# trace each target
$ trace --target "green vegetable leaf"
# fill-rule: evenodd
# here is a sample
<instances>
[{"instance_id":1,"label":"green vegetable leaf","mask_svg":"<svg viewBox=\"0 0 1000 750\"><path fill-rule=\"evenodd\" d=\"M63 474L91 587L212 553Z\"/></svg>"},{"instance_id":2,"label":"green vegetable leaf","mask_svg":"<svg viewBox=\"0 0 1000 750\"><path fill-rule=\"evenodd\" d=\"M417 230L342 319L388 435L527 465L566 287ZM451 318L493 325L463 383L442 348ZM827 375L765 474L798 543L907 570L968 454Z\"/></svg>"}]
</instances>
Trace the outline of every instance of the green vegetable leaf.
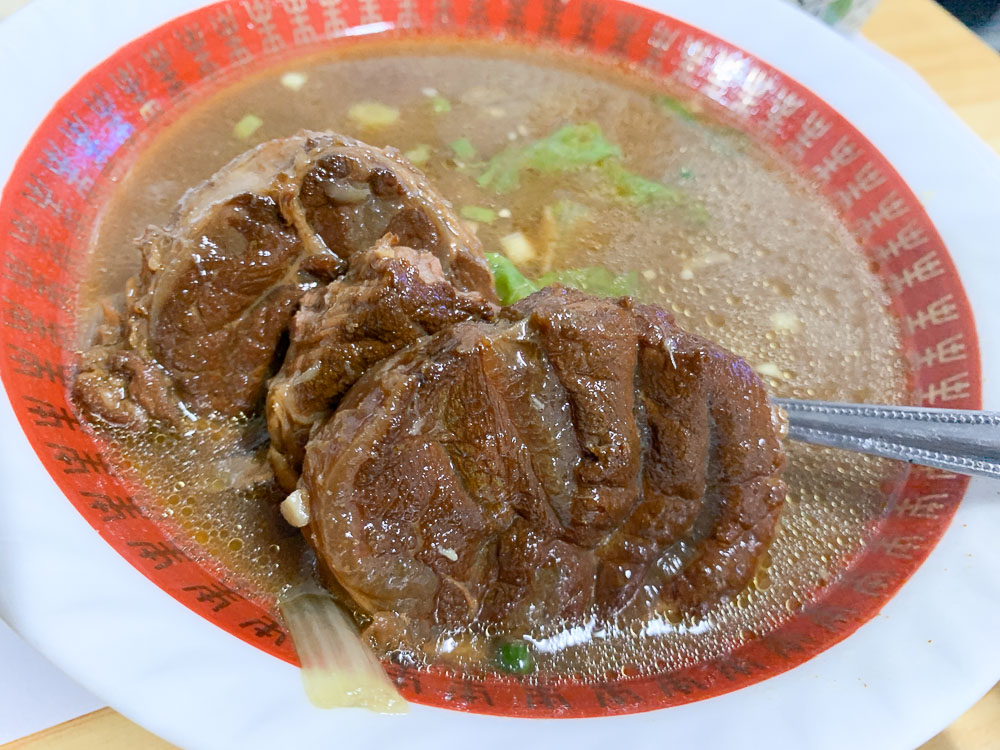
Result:
<instances>
[{"instance_id":1,"label":"green vegetable leaf","mask_svg":"<svg viewBox=\"0 0 1000 750\"><path fill-rule=\"evenodd\" d=\"M501 254L487 252L486 256L488 264L493 275L495 287L499 298L502 305L510 305L530 295L540 288L524 276L510 260Z\"/></svg>"},{"instance_id":2,"label":"green vegetable leaf","mask_svg":"<svg viewBox=\"0 0 1000 750\"><path fill-rule=\"evenodd\" d=\"M533 143L525 150L523 161L525 166L541 172L550 172L565 171L597 164L609 157L620 158L621 152L618 146L608 140L595 122L579 125L567 125L548 136Z\"/></svg>"},{"instance_id":3,"label":"green vegetable leaf","mask_svg":"<svg viewBox=\"0 0 1000 750\"><path fill-rule=\"evenodd\" d=\"M505 193L519 187L519 172L528 168L543 173L569 171L600 164L604 159L621 157L620 149L606 138L597 123L587 123L580 125L566 125L553 133L526 146L509 146L491 159L478 181L481 187L492 187L497 193Z\"/></svg>"},{"instance_id":4,"label":"green vegetable leaf","mask_svg":"<svg viewBox=\"0 0 1000 750\"><path fill-rule=\"evenodd\" d=\"M609 189L616 197L640 205L656 201L667 201L677 204L683 202L685 196L680 190L649 179L627 169L621 164L621 149L607 139L597 124L587 123L580 125L567 125L549 135L526 146L512 145L492 157L477 181L482 188L490 187L501 195L519 187L521 172L525 170L547 173L594 168L605 178ZM452 146L457 154L460 147L457 140ZM566 217L566 225L580 217Z\"/></svg>"},{"instance_id":5,"label":"green vegetable leaf","mask_svg":"<svg viewBox=\"0 0 1000 750\"><path fill-rule=\"evenodd\" d=\"M544 274L533 281L524 276L511 260L499 253L486 253L487 261L494 278L494 284L502 305L510 305L551 284L559 284L603 297L614 297L637 294L640 285L639 274L635 271L617 274L603 267L595 266L555 271Z\"/></svg>"},{"instance_id":6,"label":"green vegetable leaf","mask_svg":"<svg viewBox=\"0 0 1000 750\"><path fill-rule=\"evenodd\" d=\"M491 224L498 218L497 212L490 208L473 205L466 205L461 208L461 215L468 219L482 223Z\"/></svg>"},{"instance_id":7,"label":"green vegetable leaf","mask_svg":"<svg viewBox=\"0 0 1000 750\"><path fill-rule=\"evenodd\" d=\"M512 147L508 148L491 158L486 169L476 181L483 188L491 187L499 194L507 193L519 187L519 176L521 151Z\"/></svg>"},{"instance_id":8,"label":"green vegetable leaf","mask_svg":"<svg viewBox=\"0 0 1000 750\"><path fill-rule=\"evenodd\" d=\"M567 269L545 273L534 282L539 287L544 287L556 283L600 296L611 297L636 294L639 287L639 275L635 270L622 274L616 274L603 267L596 266L573 269Z\"/></svg>"},{"instance_id":9,"label":"green vegetable leaf","mask_svg":"<svg viewBox=\"0 0 1000 750\"><path fill-rule=\"evenodd\" d=\"M476 155L476 149L467 138L463 137L455 140L449 145L457 157L466 161L472 161Z\"/></svg>"},{"instance_id":10,"label":"green vegetable leaf","mask_svg":"<svg viewBox=\"0 0 1000 750\"><path fill-rule=\"evenodd\" d=\"M617 196L634 204L639 205L655 201L666 201L678 204L684 200L684 193L679 190L645 178L638 174L625 169L619 162L612 161L602 165L603 170L607 176L612 189Z\"/></svg>"}]
</instances>

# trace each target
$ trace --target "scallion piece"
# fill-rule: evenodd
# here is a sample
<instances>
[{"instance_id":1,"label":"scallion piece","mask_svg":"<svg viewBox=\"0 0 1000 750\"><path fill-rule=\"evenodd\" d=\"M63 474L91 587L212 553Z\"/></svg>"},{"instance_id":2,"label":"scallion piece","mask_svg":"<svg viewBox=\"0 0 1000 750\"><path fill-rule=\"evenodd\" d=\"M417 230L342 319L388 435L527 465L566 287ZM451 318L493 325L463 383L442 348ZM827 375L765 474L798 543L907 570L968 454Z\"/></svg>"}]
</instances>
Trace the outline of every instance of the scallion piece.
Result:
<instances>
[{"instance_id":1,"label":"scallion piece","mask_svg":"<svg viewBox=\"0 0 1000 750\"><path fill-rule=\"evenodd\" d=\"M489 208L473 205L466 205L461 208L460 212L463 217L481 223L492 224L498 218L495 210Z\"/></svg>"},{"instance_id":2,"label":"scallion piece","mask_svg":"<svg viewBox=\"0 0 1000 750\"><path fill-rule=\"evenodd\" d=\"M451 111L452 107L451 102L443 96L436 94L431 97L431 105L432 111L436 114L443 114Z\"/></svg>"},{"instance_id":3,"label":"scallion piece","mask_svg":"<svg viewBox=\"0 0 1000 750\"><path fill-rule=\"evenodd\" d=\"M455 140L450 145L452 150L458 158L468 162L473 160L476 155L476 149L468 139L463 137Z\"/></svg>"},{"instance_id":4,"label":"scallion piece","mask_svg":"<svg viewBox=\"0 0 1000 750\"><path fill-rule=\"evenodd\" d=\"M421 167L429 161L431 154L431 147L427 144L418 144L418 145L404 153L404 156L414 164Z\"/></svg>"},{"instance_id":5,"label":"scallion piece","mask_svg":"<svg viewBox=\"0 0 1000 750\"><path fill-rule=\"evenodd\" d=\"M305 73L290 71L281 76L280 81L283 86L293 91L298 91L304 86L308 79L308 77Z\"/></svg>"},{"instance_id":6,"label":"scallion piece","mask_svg":"<svg viewBox=\"0 0 1000 750\"><path fill-rule=\"evenodd\" d=\"M535 668L535 663L530 644L526 641L521 640L517 641L505 641L500 643L497 648L497 660L500 667L503 671L513 674L525 675L533 672Z\"/></svg>"},{"instance_id":7,"label":"scallion piece","mask_svg":"<svg viewBox=\"0 0 1000 750\"><path fill-rule=\"evenodd\" d=\"M390 126L398 121L400 114L398 109L376 101L362 101L351 106L347 113L349 118L360 127L367 129L377 129Z\"/></svg>"},{"instance_id":8,"label":"scallion piece","mask_svg":"<svg viewBox=\"0 0 1000 750\"><path fill-rule=\"evenodd\" d=\"M684 120L693 121L697 119L697 114L690 105L674 97L663 95L653 95L652 100L659 108Z\"/></svg>"},{"instance_id":9,"label":"scallion piece","mask_svg":"<svg viewBox=\"0 0 1000 750\"><path fill-rule=\"evenodd\" d=\"M241 140L248 140L263 124L263 120L259 117L253 114L247 114L237 122L233 129L233 133L235 137Z\"/></svg>"}]
</instances>

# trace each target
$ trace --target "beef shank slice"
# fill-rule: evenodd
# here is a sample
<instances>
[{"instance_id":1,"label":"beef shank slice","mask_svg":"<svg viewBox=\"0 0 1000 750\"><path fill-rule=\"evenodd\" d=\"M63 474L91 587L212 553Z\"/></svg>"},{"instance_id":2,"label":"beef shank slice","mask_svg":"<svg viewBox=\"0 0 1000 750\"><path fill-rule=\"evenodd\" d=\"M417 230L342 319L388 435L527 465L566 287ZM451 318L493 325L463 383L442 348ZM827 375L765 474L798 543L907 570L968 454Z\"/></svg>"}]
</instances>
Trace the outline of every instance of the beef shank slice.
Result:
<instances>
[{"instance_id":1,"label":"beef shank slice","mask_svg":"<svg viewBox=\"0 0 1000 750\"><path fill-rule=\"evenodd\" d=\"M437 259L445 276L462 292L476 292L488 302L497 301L480 244L426 179L393 149L378 149L335 133L306 133L265 143L238 157L183 197L169 226L150 229L139 242L143 264L139 275L129 281L124 314L107 316L100 340L83 356L73 395L90 418L139 429L152 418L177 424L187 414L216 412L230 417L255 409L263 399L266 382L280 363L280 344L303 294L344 275L354 255L368 250L388 232L413 249L427 252Z\"/></svg>"},{"instance_id":2,"label":"beef shank slice","mask_svg":"<svg viewBox=\"0 0 1000 750\"><path fill-rule=\"evenodd\" d=\"M266 415L271 442L269 454L277 479L289 491L296 487L306 443L313 427L325 421L345 393L368 367L420 338L464 320L493 318L498 308L476 291L462 291L445 275L439 259L428 251L401 246L395 234L387 234L370 250L352 255L345 275L323 287L306 292L290 328L290 345L281 368L268 385Z\"/></svg>"},{"instance_id":3,"label":"beef shank slice","mask_svg":"<svg viewBox=\"0 0 1000 750\"><path fill-rule=\"evenodd\" d=\"M745 362L707 340L680 330L664 310L623 300L606 300L552 286L503 311L498 322L465 321L410 345L366 372L308 441L299 488L310 506L310 521L304 530L325 569L380 625L380 632L433 632L433 628L484 621L516 629L595 613L648 612L655 608L702 610L744 588L775 531L785 493L779 423L762 383Z\"/></svg>"}]
</instances>

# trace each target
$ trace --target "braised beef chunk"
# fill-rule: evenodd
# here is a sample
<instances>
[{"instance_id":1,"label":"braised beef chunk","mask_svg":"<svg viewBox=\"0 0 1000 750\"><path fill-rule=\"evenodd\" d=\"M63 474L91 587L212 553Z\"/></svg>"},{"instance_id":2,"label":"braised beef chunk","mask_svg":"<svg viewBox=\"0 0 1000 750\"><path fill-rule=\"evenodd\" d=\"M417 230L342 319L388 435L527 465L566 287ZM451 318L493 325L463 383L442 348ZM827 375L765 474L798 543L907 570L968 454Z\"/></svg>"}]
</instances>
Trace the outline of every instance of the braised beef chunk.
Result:
<instances>
[{"instance_id":1,"label":"braised beef chunk","mask_svg":"<svg viewBox=\"0 0 1000 750\"><path fill-rule=\"evenodd\" d=\"M311 133L267 143L240 157L183 198L170 228L149 230L142 239L143 271L128 283L124 315L108 308L93 348L83 354L73 395L90 417L135 430L155 421L178 426L194 415L254 413L265 400L269 462L279 483L310 509L305 532L326 574L370 620L374 637L397 642L432 635L435 627L484 622L516 630L586 616L703 609L745 587L774 534L784 492L778 424L760 380L740 358L679 328L664 310L552 286L500 311L480 244L423 176L397 155L340 136Z\"/></svg>"},{"instance_id":2,"label":"braised beef chunk","mask_svg":"<svg viewBox=\"0 0 1000 750\"><path fill-rule=\"evenodd\" d=\"M594 297L552 286L503 311L499 322L462 322L411 345L369 370L344 397L335 413L309 439L299 486L309 503L311 520L305 531L325 568L378 623L377 638L387 638L480 620L515 628L592 613L647 612L652 608L701 609L742 589L752 577L759 556L772 540L785 491L780 477L784 462L777 423L762 383L744 361L710 342L678 329L670 315L656 307Z\"/></svg>"},{"instance_id":3,"label":"braised beef chunk","mask_svg":"<svg viewBox=\"0 0 1000 750\"><path fill-rule=\"evenodd\" d=\"M372 249L352 256L346 275L305 295L290 329L290 346L279 373L269 382L266 415L271 440L270 457L278 481L290 491L296 487L306 443L312 427L326 420L343 395L368 367L420 338L463 320L492 318L498 308L477 292L460 291L444 274L439 259L429 252L399 245L392 233L380 239Z\"/></svg>"},{"instance_id":4,"label":"braised beef chunk","mask_svg":"<svg viewBox=\"0 0 1000 750\"><path fill-rule=\"evenodd\" d=\"M148 327L149 350L155 360L172 376L183 399L196 412L238 413L250 410L259 402L282 332L286 329L306 282L296 277L295 264L303 249L292 227L285 222L272 198L241 194L216 209L194 242L198 251L178 257L172 265L159 273L159 289L153 292Z\"/></svg>"},{"instance_id":5,"label":"braised beef chunk","mask_svg":"<svg viewBox=\"0 0 1000 750\"><path fill-rule=\"evenodd\" d=\"M94 346L82 355L79 372L73 384L73 395L76 402L90 415L99 415L102 420L112 425L136 430L144 428L151 417L169 424L180 422L182 414L172 381L162 368L125 347L123 341L126 334L123 319L112 307L105 306L103 323L99 328Z\"/></svg>"},{"instance_id":6,"label":"braised beef chunk","mask_svg":"<svg viewBox=\"0 0 1000 750\"><path fill-rule=\"evenodd\" d=\"M252 411L262 403L266 382L279 366L280 344L304 292L343 276L354 255L368 251L386 232L398 232L414 250L424 251L437 260L443 275L459 292L477 294L487 304L497 300L479 242L419 172L393 150L381 150L333 133L305 133L266 143L242 155L183 197L170 227L150 230L142 240L143 267L139 276L130 281L124 317L106 322L105 328L117 329L84 355L73 393L84 413L92 418L141 430L153 418L177 424L186 414L216 412L229 416Z\"/></svg>"}]
</instances>

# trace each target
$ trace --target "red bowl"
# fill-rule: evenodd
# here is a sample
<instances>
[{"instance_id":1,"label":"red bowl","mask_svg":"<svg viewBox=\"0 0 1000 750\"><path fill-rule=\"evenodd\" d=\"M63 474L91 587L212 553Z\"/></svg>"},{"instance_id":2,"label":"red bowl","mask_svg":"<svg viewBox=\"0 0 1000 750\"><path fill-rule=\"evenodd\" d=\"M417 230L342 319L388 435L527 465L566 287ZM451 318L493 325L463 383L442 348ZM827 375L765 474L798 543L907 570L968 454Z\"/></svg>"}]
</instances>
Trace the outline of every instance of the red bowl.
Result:
<instances>
[{"instance_id":1,"label":"red bowl","mask_svg":"<svg viewBox=\"0 0 1000 750\"><path fill-rule=\"evenodd\" d=\"M674 19L623 2L491 0L228 0L177 18L127 45L82 78L53 108L22 153L0 201L0 226L8 227L0 276L0 340L7 355L0 362L0 375L21 425L38 456L69 501L112 547L159 587L210 622L279 659L296 664L295 649L270 599L245 597L222 582L228 577L167 522L143 514L142 488L119 474L106 457L109 446L76 419L67 390L76 359L71 338L79 273L115 176L127 171L158 131L204 96L254 71L357 39L456 36L512 39L582 50L663 79L666 86L700 100L817 184L855 236L884 284L899 320L917 404L973 409L980 407L980 364L973 319L955 268L924 209L883 156L852 126L812 92L746 52ZM889 508L862 552L782 624L718 658L652 676L616 676L599 684L492 677L474 678L441 668L422 670L386 665L407 700L465 711L524 717L584 717L639 712L700 700L758 682L795 666L843 639L878 612L922 562L945 531L966 488L967 477L915 468L901 484L887 489Z\"/></svg>"}]
</instances>

